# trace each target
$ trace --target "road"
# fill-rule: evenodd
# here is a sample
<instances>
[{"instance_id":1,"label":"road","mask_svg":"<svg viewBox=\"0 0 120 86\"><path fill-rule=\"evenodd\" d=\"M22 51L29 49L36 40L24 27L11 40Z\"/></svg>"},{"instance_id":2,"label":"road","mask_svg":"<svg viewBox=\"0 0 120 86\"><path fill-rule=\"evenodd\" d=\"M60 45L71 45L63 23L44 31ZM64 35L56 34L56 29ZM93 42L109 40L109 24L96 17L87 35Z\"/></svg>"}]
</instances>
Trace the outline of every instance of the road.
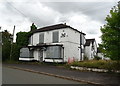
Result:
<instances>
[{"instance_id":1,"label":"road","mask_svg":"<svg viewBox=\"0 0 120 86\"><path fill-rule=\"evenodd\" d=\"M15 69L4 67L3 68L3 84L82 84L82 83L70 80L63 79L55 77L45 75L34 73L29 72Z\"/></svg>"},{"instance_id":2,"label":"road","mask_svg":"<svg viewBox=\"0 0 120 86\"><path fill-rule=\"evenodd\" d=\"M56 75L67 77L73 78L83 82L87 82L95 84L97 83L105 86L111 86L115 85L116 86L120 86L120 74L108 73L101 73L93 72L81 71L71 70L64 68L54 66L50 65L45 65L39 64L41 65L35 64L37 65L33 64L35 65L29 64L3 64L4 66L8 66L21 68L24 69L28 69L36 71L43 72Z\"/></svg>"}]
</instances>

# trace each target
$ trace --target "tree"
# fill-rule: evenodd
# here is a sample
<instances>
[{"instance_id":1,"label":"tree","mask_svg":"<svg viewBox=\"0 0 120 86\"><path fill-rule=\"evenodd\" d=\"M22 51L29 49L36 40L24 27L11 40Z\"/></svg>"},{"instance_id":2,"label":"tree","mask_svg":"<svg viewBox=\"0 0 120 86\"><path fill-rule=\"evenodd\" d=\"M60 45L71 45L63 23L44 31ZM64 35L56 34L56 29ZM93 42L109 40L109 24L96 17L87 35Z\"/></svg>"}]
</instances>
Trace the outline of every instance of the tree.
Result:
<instances>
[{"instance_id":1,"label":"tree","mask_svg":"<svg viewBox=\"0 0 120 86\"><path fill-rule=\"evenodd\" d=\"M118 5L113 7L110 11L110 15L107 16L105 20L106 20L106 24L102 27L101 28L102 35L101 37L102 41L101 48L102 46L102 50L105 56L111 58L113 60L120 60L120 50L119 52L120 48L120 2L118 2Z\"/></svg>"},{"instance_id":2,"label":"tree","mask_svg":"<svg viewBox=\"0 0 120 86\"><path fill-rule=\"evenodd\" d=\"M37 28L33 22L31 27L30 25L31 31L38 29Z\"/></svg>"},{"instance_id":3,"label":"tree","mask_svg":"<svg viewBox=\"0 0 120 86\"><path fill-rule=\"evenodd\" d=\"M29 41L29 36L30 32L18 32L17 35L16 41L17 45L22 46L20 47L24 46L27 46Z\"/></svg>"},{"instance_id":4,"label":"tree","mask_svg":"<svg viewBox=\"0 0 120 86\"><path fill-rule=\"evenodd\" d=\"M14 61L18 61L20 54L20 50L21 46L20 46L15 43L12 44L12 47L11 58L12 56L11 60Z\"/></svg>"},{"instance_id":5,"label":"tree","mask_svg":"<svg viewBox=\"0 0 120 86\"><path fill-rule=\"evenodd\" d=\"M2 59L3 61L11 59L10 58L11 43L12 39L11 38L12 35L6 30L2 32Z\"/></svg>"}]
</instances>

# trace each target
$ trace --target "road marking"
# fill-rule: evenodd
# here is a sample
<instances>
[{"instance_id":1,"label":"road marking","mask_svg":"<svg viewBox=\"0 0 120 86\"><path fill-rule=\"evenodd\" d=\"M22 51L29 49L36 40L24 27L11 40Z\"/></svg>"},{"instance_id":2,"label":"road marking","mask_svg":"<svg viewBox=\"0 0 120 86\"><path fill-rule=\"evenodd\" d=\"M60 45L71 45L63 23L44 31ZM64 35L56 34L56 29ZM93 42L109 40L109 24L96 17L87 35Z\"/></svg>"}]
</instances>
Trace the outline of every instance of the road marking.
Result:
<instances>
[{"instance_id":1,"label":"road marking","mask_svg":"<svg viewBox=\"0 0 120 86\"><path fill-rule=\"evenodd\" d=\"M40 74L51 76L52 76L64 79L71 80L75 81L80 82L91 84L101 86L105 86L105 85L98 83L89 81L83 80L78 79L69 77L58 75L53 74L44 72L37 71L25 68L22 68L14 66L4 66L6 67L16 69L30 72Z\"/></svg>"}]
</instances>

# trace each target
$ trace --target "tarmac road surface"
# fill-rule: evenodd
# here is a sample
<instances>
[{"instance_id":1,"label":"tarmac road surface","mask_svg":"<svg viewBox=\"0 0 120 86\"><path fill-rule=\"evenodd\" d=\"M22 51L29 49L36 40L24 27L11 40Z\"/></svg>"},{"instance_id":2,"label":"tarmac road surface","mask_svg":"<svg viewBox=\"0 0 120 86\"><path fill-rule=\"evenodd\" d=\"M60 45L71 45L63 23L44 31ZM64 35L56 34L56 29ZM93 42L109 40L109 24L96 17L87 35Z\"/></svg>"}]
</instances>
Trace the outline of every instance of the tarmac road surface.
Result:
<instances>
[{"instance_id":1,"label":"tarmac road surface","mask_svg":"<svg viewBox=\"0 0 120 86\"><path fill-rule=\"evenodd\" d=\"M89 83L95 83L93 84L97 83L101 85L108 86L120 86L120 74L108 73L104 73L90 72L71 70L64 68L54 66L50 65L41 65L35 64L37 65L33 64L35 65L25 64L2 64L5 66L17 67L19 68L28 69L36 71L43 72L56 75L67 77L73 78L84 82L88 82L89 80Z\"/></svg>"},{"instance_id":2,"label":"tarmac road surface","mask_svg":"<svg viewBox=\"0 0 120 86\"><path fill-rule=\"evenodd\" d=\"M2 79L4 85L5 84L82 84L82 83L70 80L63 79L55 77L45 75L34 73L29 72L15 69L4 67L3 68L3 76L2 74L3 78L3 81Z\"/></svg>"}]
</instances>

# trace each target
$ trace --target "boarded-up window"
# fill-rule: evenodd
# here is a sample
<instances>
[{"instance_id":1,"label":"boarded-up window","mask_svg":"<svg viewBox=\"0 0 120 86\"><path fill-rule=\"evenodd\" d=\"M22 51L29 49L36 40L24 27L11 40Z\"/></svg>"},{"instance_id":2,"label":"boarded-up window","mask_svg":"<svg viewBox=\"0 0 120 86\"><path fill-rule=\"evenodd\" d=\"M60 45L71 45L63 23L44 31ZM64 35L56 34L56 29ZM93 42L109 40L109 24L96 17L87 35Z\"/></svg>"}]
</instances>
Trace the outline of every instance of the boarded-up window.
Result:
<instances>
[{"instance_id":1,"label":"boarded-up window","mask_svg":"<svg viewBox=\"0 0 120 86\"><path fill-rule=\"evenodd\" d=\"M29 44L32 44L32 40L33 41L32 37L33 36L29 37Z\"/></svg>"},{"instance_id":2,"label":"boarded-up window","mask_svg":"<svg viewBox=\"0 0 120 86\"><path fill-rule=\"evenodd\" d=\"M84 35L83 34L79 34L81 35L80 38L80 42L83 46L84 44Z\"/></svg>"},{"instance_id":3,"label":"boarded-up window","mask_svg":"<svg viewBox=\"0 0 120 86\"><path fill-rule=\"evenodd\" d=\"M44 33L41 33L39 36L39 43L44 43Z\"/></svg>"},{"instance_id":4,"label":"boarded-up window","mask_svg":"<svg viewBox=\"0 0 120 86\"><path fill-rule=\"evenodd\" d=\"M59 32L57 31L55 32L53 32L53 43L55 43L59 42Z\"/></svg>"},{"instance_id":5,"label":"boarded-up window","mask_svg":"<svg viewBox=\"0 0 120 86\"><path fill-rule=\"evenodd\" d=\"M47 51L46 55L46 58L61 58L61 47L59 46L50 46L52 47L48 47L46 53Z\"/></svg>"},{"instance_id":6,"label":"boarded-up window","mask_svg":"<svg viewBox=\"0 0 120 86\"><path fill-rule=\"evenodd\" d=\"M33 36L29 37L29 44L33 44L33 37L31 37Z\"/></svg>"},{"instance_id":7,"label":"boarded-up window","mask_svg":"<svg viewBox=\"0 0 120 86\"><path fill-rule=\"evenodd\" d=\"M29 37L29 44L31 44L31 37Z\"/></svg>"},{"instance_id":8,"label":"boarded-up window","mask_svg":"<svg viewBox=\"0 0 120 86\"><path fill-rule=\"evenodd\" d=\"M21 57L25 58L29 58L29 49L27 48L21 48L20 51L20 57L23 58Z\"/></svg>"},{"instance_id":9,"label":"boarded-up window","mask_svg":"<svg viewBox=\"0 0 120 86\"><path fill-rule=\"evenodd\" d=\"M30 57L33 57L33 51L34 50L30 51Z\"/></svg>"}]
</instances>

